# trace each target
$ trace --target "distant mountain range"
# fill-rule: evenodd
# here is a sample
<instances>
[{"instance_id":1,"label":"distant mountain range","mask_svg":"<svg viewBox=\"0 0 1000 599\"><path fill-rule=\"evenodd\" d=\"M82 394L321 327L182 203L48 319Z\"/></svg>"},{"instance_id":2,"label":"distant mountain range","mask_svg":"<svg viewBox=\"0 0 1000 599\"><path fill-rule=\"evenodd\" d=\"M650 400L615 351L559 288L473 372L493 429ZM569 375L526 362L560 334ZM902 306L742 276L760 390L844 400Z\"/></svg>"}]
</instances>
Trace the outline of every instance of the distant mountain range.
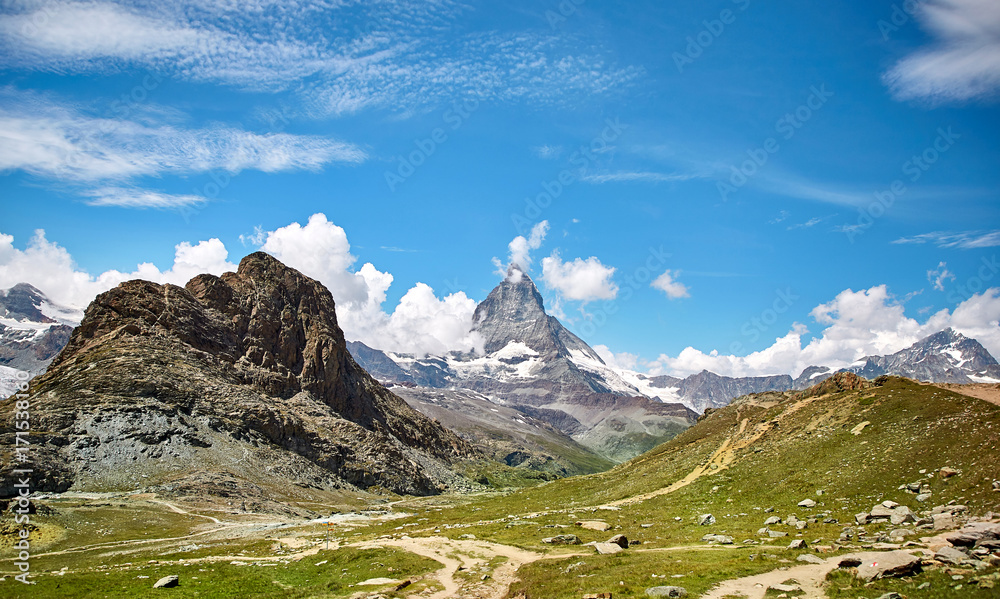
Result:
<instances>
[{"instance_id":1,"label":"distant mountain range","mask_svg":"<svg viewBox=\"0 0 1000 599\"><path fill-rule=\"evenodd\" d=\"M355 341L347 345L357 361L382 382L410 387L475 391L495 402L543 420L604 457L616 460L629 458L676 433L676 426L708 408L721 408L737 397L752 393L806 389L843 370L871 379L884 375L898 375L925 381L955 383L1000 382L1000 365L981 344L950 329L936 333L893 355L866 357L844 369L812 365L795 378L789 375L749 377L727 377L706 371L683 378L651 375L609 367L592 348L545 312L540 293L526 273L512 265L505 278L477 308L474 318L475 328L483 336L485 353L422 357L383 352ZM647 401L654 399L673 408L665 414Z\"/></svg>"},{"instance_id":2,"label":"distant mountain range","mask_svg":"<svg viewBox=\"0 0 1000 599\"><path fill-rule=\"evenodd\" d=\"M948 383L1000 382L1000 365L980 343L948 328L891 355L866 357L843 369L819 365L807 368L797 376L726 377L706 371L683 378L651 375L609 367L594 350L545 311L542 297L528 275L513 265L503 280L475 310L474 326L484 340L484 353L452 353L442 356L419 356L379 351L359 342L347 342L347 348L355 360L377 380L398 388L399 394L415 408L440 415L439 405L449 405L459 412L449 423L471 439L493 439L491 447L500 462L521 451L531 454L533 463L546 463L546 469L559 473L586 471L586 464L627 459L667 440L690 425L705 409L723 407L736 397L752 393L806 389L840 371L849 371L869 379L884 375L897 375L924 381ZM21 284L0 293L0 396L13 392L15 368L37 376L67 342L82 314L54 304L31 285ZM567 449L592 451L600 459L562 460ZM482 400L504 407L507 420L483 417L489 410ZM552 438L562 450L546 451L526 439ZM505 429L522 431L504 436Z\"/></svg>"}]
</instances>

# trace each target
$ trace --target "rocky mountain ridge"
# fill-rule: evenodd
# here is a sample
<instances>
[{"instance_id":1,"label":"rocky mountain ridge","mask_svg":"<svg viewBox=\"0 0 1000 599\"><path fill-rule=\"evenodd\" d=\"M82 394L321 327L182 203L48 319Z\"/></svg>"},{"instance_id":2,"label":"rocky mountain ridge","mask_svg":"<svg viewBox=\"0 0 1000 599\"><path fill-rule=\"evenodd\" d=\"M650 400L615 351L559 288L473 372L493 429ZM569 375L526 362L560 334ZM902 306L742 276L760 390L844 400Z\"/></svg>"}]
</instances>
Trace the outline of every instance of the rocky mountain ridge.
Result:
<instances>
[{"instance_id":1,"label":"rocky mountain ridge","mask_svg":"<svg viewBox=\"0 0 1000 599\"><path fill-rule=\"evenodd\" d=\"M144 484L174 482L221 472L255 484L280 486L294 484L324 488L380 487L400 493L433 494L463 480L449 469L458 461L481 455L458 436L408 406L359 367L350 355L336 319L333 297L324 286L260 252L244 257L236 273L197 276L184 287L130 280L95 298L60 356L31 385L33 431L46 431L31 453L37 491L134 489ZM0 434L7 448L14 447L14 401L0 402ZM11 495L13 478L5 473L1 495ZM10 455L4 455L5 471L14 466Z\"/></svg>"}]
</instances>

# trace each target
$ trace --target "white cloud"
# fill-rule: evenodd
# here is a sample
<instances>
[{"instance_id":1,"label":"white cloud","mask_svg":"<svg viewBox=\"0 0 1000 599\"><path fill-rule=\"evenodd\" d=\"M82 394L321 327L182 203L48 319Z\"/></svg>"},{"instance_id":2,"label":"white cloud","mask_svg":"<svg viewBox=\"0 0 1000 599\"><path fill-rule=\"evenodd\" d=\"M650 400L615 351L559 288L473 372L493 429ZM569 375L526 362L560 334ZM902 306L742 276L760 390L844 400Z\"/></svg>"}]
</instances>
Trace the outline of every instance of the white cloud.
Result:
<instances>
[{"instance_id":1,"label":"white cloud","mask_svg":"<svg viewBox=\"0 0 1000 599\"><path fill-rule=\"evenodd\" d=\"M148 190L113 187L106 187L94 190L85 194L92 198L85 203L92 206L113 206L131 208L146 208L169 209L187 208L204 203L206 199L202 196L182 194L165 194Z\"/></svg>"},{"instance_id":2,"label":"white cloud","mask_svg":"<svg viewBox=\"0 0 1000 599\"><path fill-rule=\"evenodd\" d=\"M978 340L994 355L1000 355L1000 289L992 288L961 303L951 312L945 309L933 314L923 324L905 315L903 305L896 301L884 285L856 292L849 289L842 292L832 301L818 306L810 312L815 321L826 328L807 343L802 342L808 331L806 326L798 323L769 347L745 356L724 355L716 351L705 353L690 346L674 357L663 355L648 365L650 373L684 376L706 370L729 376L757 376L781 374L796 376L808 366L817 365L844 368L865 356L890 354L905 348L927 336L949 327Z\"/></svg>"},{"instance_id":3,"label":"white cloud","mask_svg":"<svg viewBox=\"0 0 1000 599\"><path fill-rule=\"evenodd\" d=\"M314 214L305 226L295 223L267 232L259 231L252 236L263 242L262 248L286 264L323 283L333 294L336 304L338 322L348 339L361 341L375 348L399 352L443 354L453 350L470 351L482 349L482 338L471 330L476 302L460 291L438 299L429 285L418 283L406 293L390 314L382 308L394 277L366 262L357 272L351 270L356 261L344 230L327 220L323 214ZM128 280L139 279L182 285L198 274L209 273L217 275L237 269L237 265L229 262L226 246L215 238L193 244L186 242L176 244L174 262L168 270L161 270L152 263L140 263L132 273L110 270L95 276L78 267L66 249L46 239L44 231L39 230L23 250L14 247L14 237L0 233L0 290L22 282L31 283L56 303L82 309L98 294Z\"/></svg>"},{"instance_id":4,"label":"white cloud","mask_svg":"<svg viewBox=\"0 0 1000 599\"><path fill-rule=\"evenodd\" d=\"M221 274L236 269L236 265L228 262L228 253L223 243L215 238L192 245L186 241L176 245L173 265L163 272L151 263L140 263L132 273L112 270L94 276L78 268L67 249L47 239L43 230L38 230L23 250L15 248L13 236L0 233L0 288L7 288L22 282L28 283L43 291L55 303L82 309L98 294L114 287L127 280L140 279L183 285L193 276L203 273Z\"/></svg>"},{"instance_id":5,"label":"white cloud","mask_svg":"<svg viewBox=\"0 0 1000 599\"><path fill-rule=\"evenodd\" d=\"M956 275L947 269L947 264L941 261L936 269L927 271L927 277L929 282L931 282L934 288L939 291L945 291L944 283L948 280L956 280Z\"/></svg>"},{"instance_id":6,"label":"white cloud","mask_svg":"<svg viewBox=\"0 0 1000 599\"><path fill-rule=\"evenodd\" d=\"M593 349L609 367L621 370L635 370L640 362L638 355L626 352L616 353L612 352L606 345L594 345Z\"/></svg>"},{"instance_id":7,"label":"white cloud","mask_svg":"<svg viewBox=\"0 0 1000 599\"><path fill-rule=\"evenodd\" d=\"M21 170L34 175L69 181L93 181L109 179L126 179L143 176L221 171L237 173L243 170L257 170L270 173L291 170L317 170L331 162L359 163L367 158L363 150L350 144L317 136L301 136L281 133L259 134L223 126L198 129L180 129L171 125L153 124L127 120L90 117L75 110L30 94L7 89L0 93L0 137L5 141L0 146L0 170Z\"/></svg>"},{"instance_id":8,"label":"white cloud","mask_svg":"<svg viewBox=\"0 0 1000 599\"><path fill-rule=\"evenodd\" d=\"M471 332L476 302L461 292L451 294L441 299L437 298L430 286L419 282L405 294L391 314L384 311L386 293L393 281L393 275L378 270L368 262L356 271L351 270L357 259L352 253L345 230L329 221L323 213L311 215L305 227L296 222L268 233L261 248L286 264L321 282L330 289L336 302L338 322L349 340L359 340L372 347L390 351L423 354L431 353L442 354L454 350L468 351L482 348L479 335Z\"/></svg>"},{"instance_id":9,"label":"white cloud","mask_svg":"<svg viewBox=\"0 0 1000 599\"><path fill-rule=\"evenodd\" d=\"M528 237L520 236L515 237L508 245L509 253L508 264L518 266L523 270L528 270L533 262L530 256L531 251L540 248L549 230L549 222L545 220L534 225Z\"/></svg>"},{"instance_id":10,"label":"white cloud","mask_svg":"<svg viewBox=\"0 0 1000 599\"><path fill-rule=\"evenodd\" d=\"M901 60L882 78L898 99L927 99L936 103L966 100L994 96L1000 87L1000 4L992 0L926 0L918 10L918 18L936 39L934 44Z\"/></svg>"},{"instance_id":11,"label":"white cloud","mask_svg":"<svg viewBox=\"0 0 1000 599\"><path fill-rule=\"evenodd\" d=\"M690 297L689 290L685 285L676 281L675 278L680 274L679 271L675 272L667 270L651 282L651 287L664 291L669 299L676 299Z\"/></svg>"},{"instance_id":12,"label":"white cloud","mask_svg":"<svg viewBox=\"0 0 1000 599\"><path fill-rule=\"evenodd\" d=\"M934 232L916 235L910 238L905 237L894 240L892 244L917 244L934 243L937 247L946 248L971 249L1000 246L1000 230L988 231L940 232Z\"/></svg>"},{"instance_id":13,"label":"white cloud","mask_svg":"<svg viewBox=\"0 0 1000 599\"><path fill-rule=\"evenodd\" d=\"M593 184L601 184L617 182L653 182L651 183L686 181L692 179L701 178L701 175L676 173L670 173L644 172L622 172L601 174L587 175L582 178L582 181Z\"/></svg>"},{"instance_id":14,"label":"white cloud","mask_svg":"<svg viewBox=\"0 0 1000 599\"><path fill-rule=\"evenodd\" d=\"M616 268L604 266L597 257L590 257L586 259L577 258L571 262L563 262L557 251L542 260L543 279L547 287L555 290L568 300L587 302L602 299L606 300L616 298L619 287L612 280Z\"/></svg>"},{"instance_id":15,"label":"white cloud","mask_svg":"<svg viewBox=\"0 0 1000 599\"><path fill-rule=\"evenodd\" d=\"M9 3L0 8L0 66L85 73L141 70L157 72L192 81L218 83L249 90L290 91L300 96L307 111L319 116L347 114L374 107L408 114L430 107L449 106L457 99L520 101L535 104L557 104L575 98L614 94L640 77L642 68L616 65L607 58L610 52L591 43L591 53L582 55L573 39L535 31L499 31L456 33L455 20L470 6L453 0L301 3L294 0L235 4L227 2L118 2L50 0Z\"/></svg>"}]
</instances>

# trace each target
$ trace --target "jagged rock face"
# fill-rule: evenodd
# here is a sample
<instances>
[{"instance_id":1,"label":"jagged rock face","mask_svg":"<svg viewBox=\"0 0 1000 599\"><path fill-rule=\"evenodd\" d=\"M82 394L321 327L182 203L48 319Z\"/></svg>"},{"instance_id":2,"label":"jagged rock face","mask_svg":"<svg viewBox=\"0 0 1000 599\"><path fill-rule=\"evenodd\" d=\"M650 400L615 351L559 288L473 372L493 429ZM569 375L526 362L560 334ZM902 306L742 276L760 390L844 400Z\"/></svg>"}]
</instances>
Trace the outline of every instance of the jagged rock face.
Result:
<instances>
[{"instance_id":1,"label":"jagged rock face","mask_svg":"<svg viewBox=\"0 0 1000 599\"><path fill-rule=\"evenodd\" d=\"M195 276L184 288L133 280L97 297L64 350L32 387L32 431L47 431L33 457L42 461L37 490L120 488L136 484L137 471L160 480L172 472L219 468L246 478L263 477L277 484L282 478L313 486L379 485L395 492L422 494L438 492L452 477L446 466L457 459L476 455L469 445L447 430L419 414L365 373L351 358L335 316L333 299L326 287L260 252L246 257L235 274ZM0 403L5 441L13 437L12 402Z\"/></svg>"},{"instance_id":2,"label":"jagged rock face","mask_svg":"<svg viewBox=\"0 0 1000 599\"><path fill-rule=\"evenodd\" d=\"M546 358L569 357L571 349L582 351L600 361L596 353L584 342L564 328L559 321L545 312L542 298L533 282L518 266L512 264L505 279L478 305L474 315L474 329L483 336L485 353L490 354L502 349L513 341L523 343Z\"/></svg>"}]
</instances>

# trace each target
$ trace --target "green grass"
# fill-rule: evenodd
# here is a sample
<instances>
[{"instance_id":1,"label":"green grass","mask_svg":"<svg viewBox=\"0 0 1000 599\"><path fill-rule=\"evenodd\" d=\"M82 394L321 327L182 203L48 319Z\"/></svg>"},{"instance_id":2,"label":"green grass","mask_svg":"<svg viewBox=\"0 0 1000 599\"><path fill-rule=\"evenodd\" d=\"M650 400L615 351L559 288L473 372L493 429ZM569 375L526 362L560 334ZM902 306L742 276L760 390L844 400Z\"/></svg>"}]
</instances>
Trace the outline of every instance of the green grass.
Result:
<instances>
[{"instance_id":1,"label":"green grass","mask_svg":"<svg viewBox=\"0 0 1000 599\"><path fill-rule=\"evenodd\" d=\"M680 586L688 590L688 596L696 597L722 580L764 573L784 564L775 560L758 557L751 561L752 549L717 549L702 551L664 551L644 552L632 549L613 555L599 555L540 561L522 567L519 573L521 581L512 586L509 596L525 593L532 599L578 599L584 593L611 592L616 599L645 597L645 589L656 586Z\"/></svg>"},{"instance_id":2,"label":"green grass","mask_svg":"<svg viewBox=\"0 0 1000 599\"><path fill-rule=\"evenodd\" d=\"M25 586L10 579L0 584L0 594L11 599L37 599L42 597L105 598L129 598L164 597L164 591L151 588L157 580L165 576L175 574L180 577L180 585L168 591L174 598L229 599L259 598L320 599L346 597L360 590L380 591L388 597L401 597L427 588L427 582L420 582L399 593L383 592L392 587L351 586L362 581L379 577L401 580L422 576L441 567L439 563L404 551L390 548L366 549L343 548L335 551L321 551L300 561L268 567L253 565L232 565L228 562L206 562L113 566L87 572L71 572L61 575L46 573L33 577L37 584ZM314 565L326 559L327 564Z\"/></svg>"},{"instance_id":3,"label":"green grass","mask_svg":"<svg viewBox=\"0 0 1000 599\"><path fill-rule=\"evenodd\" d=\"M999 588L987 588L978 586L977 579L984 578L1000 586L1000 581L996 575L991 573L965 573L962 580L953 580L952 576L941 570L930 570L911 577L882 579L867 583L855 578L850 571L836 570L827 577L827 594L830 599L856 599L877 597L890 592L896 592L910 599L995 599L1000 593ZM920 589L925 583L929 583L928 587Z\"/></svg>"}]
</instances>

